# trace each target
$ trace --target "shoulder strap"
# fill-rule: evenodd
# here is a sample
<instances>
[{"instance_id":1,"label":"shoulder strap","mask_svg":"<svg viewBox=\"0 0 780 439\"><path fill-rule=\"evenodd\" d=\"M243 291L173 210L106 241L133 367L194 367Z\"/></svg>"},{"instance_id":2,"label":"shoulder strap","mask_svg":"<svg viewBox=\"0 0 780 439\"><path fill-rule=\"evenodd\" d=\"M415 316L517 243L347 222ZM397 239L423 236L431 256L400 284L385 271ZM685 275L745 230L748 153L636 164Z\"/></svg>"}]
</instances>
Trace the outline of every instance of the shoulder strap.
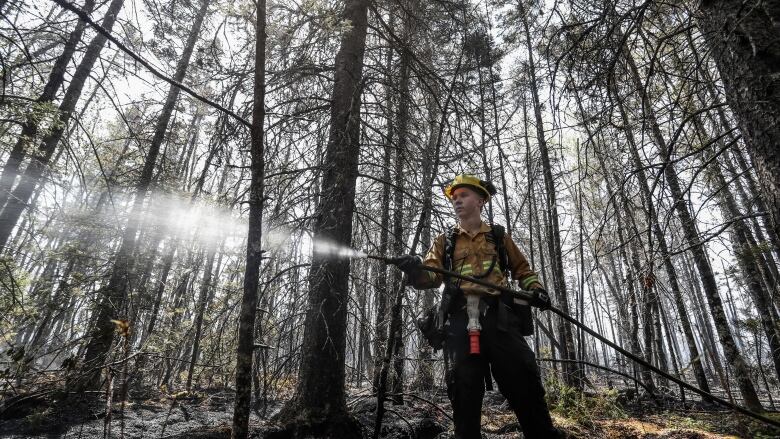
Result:
<instances>
[{"instance_id":1,"label":"shoulder strap","mask_svg":"<svg viewBox=\"0 0 780 439\"><path fill-rule=\"evenodd\" d=\"M455 245L457 237L457 228L453 227L449 232L445 234L445 240L443 260L443 266L445 270L452 271L453 269L453 265L455 249ZM444 281L446 286L451 280L449 276L445 276Z\"/></svg>"},{"instance_id":2,"label":"shoulder strap","mask_svg":"<svg viewBox=\"0 0 780 439\"><path fill-rule=\"evenodd\" d=\"M504 226L500 225L492 225L491 234L494 241L494 245L498 254L498 260L501 271L506 275L508 270L509 264L506 248L504 244L505 230Z\"/></svg>"}]
</instances>

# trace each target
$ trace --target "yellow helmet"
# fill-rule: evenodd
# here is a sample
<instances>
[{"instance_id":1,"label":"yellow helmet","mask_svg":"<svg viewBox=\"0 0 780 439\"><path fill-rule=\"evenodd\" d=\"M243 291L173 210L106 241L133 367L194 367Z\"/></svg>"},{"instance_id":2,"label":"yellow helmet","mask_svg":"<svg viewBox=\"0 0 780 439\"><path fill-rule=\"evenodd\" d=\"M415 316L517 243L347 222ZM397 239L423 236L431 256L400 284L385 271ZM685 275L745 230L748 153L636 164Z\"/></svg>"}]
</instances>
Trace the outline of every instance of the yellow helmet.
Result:
<instances>
[{"instance_id":1,"label":"yellow helmet","mask_svg":"<svg viewBox=\"0 0 780 439\"><path fill-rule=\"evenodd\" d=\"M490 200L491 196L497 193L495 186L489 181L482 180L472 175L466 174L462 174L455 177L453 181L449 185L444 188L444 194L448 199L452 199L452 194L454 190L460 187L467 186L475 190L485 196L486 200Z\"/></svg>"}]
</instances>

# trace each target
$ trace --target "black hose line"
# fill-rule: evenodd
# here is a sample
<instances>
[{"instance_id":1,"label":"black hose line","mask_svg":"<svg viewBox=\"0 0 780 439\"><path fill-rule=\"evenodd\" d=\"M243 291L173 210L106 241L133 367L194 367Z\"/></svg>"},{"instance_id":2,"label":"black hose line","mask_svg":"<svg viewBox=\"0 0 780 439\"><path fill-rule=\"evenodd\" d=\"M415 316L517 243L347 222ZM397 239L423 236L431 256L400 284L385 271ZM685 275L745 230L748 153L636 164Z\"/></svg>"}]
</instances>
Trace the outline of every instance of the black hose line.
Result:
<instances>
[{"instance_id":1,"label":"black hose line","mask_svg":"<svg viewBox=\"0 0 780 439\"><path fill-rule=\"evenodd\" d=\"M619 346L564 312L552 306L550 310L562 318L578 327L633 361L651 370L675 383L704 397L712 400L743 414L763 422L776 428L780 428L780 422L732 403L698 388L667 373Z\"/></svg>"},{"instance_id":2,"label":"black hose line","mask_svg":"<svg viewBox=\"0 0 780 439\"><path fill-rule=\"evenodd\" d=\"M631 360L649 369L682 387L745 415L777 428L780 428L780 422L732 403L724 399L704 391L699 388L677 378L651 364L616 344L556 307L552 306L548 309L566 321L578 327ZM456 278L499 291L508 293L517 298L528 300L532 299L533 293L523 290L516 290L471 277L455 272L425 265L420 265L419 269ZM369 258L379 260L389 264L395 264L398 259L372 255L368 255Z\"/></svg>"}]
</instances>

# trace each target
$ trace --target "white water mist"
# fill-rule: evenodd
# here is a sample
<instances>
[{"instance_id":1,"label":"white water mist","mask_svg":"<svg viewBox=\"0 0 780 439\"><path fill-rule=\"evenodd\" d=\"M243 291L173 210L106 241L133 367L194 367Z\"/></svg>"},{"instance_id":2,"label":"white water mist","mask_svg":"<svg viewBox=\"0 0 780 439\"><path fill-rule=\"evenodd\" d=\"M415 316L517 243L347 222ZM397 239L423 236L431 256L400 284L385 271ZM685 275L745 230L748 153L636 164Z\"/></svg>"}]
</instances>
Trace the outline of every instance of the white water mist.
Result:
<instances>
[{"instance_id":1,"label":"white water mist","mask_svg":"<svg viewBox=\"0 0 780 439\"><path fill-rule=\"evenodd\" d=\"M321 256L336 258L365 258L368 256L365 252L324 240L314 240L312 244L313 252Z\"/></svg>"}]
</instances>

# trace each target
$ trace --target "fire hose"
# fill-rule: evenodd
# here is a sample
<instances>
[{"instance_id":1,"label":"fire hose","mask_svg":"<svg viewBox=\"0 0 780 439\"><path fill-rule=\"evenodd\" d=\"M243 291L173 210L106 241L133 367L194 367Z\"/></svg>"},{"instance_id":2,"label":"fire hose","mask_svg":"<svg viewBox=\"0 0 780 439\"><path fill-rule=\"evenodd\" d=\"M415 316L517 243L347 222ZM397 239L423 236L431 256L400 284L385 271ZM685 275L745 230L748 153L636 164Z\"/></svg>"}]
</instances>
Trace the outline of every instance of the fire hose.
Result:
<instances>
[{"instance_id":1,"label":"fire hose","mask_svg":"<svg viewBox=\"0 0 780 439\"><path fill-rule=\"evenodd\" d=\"M644 367L677 384L682 387L742 414L750 417L777 428L780 428L780 421L765 416L737 405L681 380L658 368L603 336L576 319L554 306L550 306L549 310L564 320L576 326L631 360ZM420 269L442 275L456 278L502 292L509 293L511 297L529 301L534 297L532 291L518 290L488 282L484 280L468 276L455 272L432 266L420 265ZM401 259L368 254L368 258L381 261L387 264L396 265Z\"/></svg>"}]
</instances>

